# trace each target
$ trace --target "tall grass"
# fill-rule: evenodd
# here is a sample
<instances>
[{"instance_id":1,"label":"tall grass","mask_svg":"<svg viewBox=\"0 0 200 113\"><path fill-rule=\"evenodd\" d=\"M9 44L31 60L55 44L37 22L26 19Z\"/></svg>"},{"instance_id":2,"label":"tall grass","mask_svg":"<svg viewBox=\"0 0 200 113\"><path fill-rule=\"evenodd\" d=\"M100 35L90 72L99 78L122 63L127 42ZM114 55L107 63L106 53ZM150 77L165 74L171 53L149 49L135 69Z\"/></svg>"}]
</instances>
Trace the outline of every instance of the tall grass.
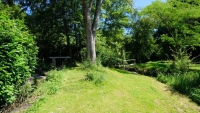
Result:
<instances>
[{"instance_id":1,"label":"tall grass","mask_svg":"<svg viewBox=\"0 0 200 113\"><path fill-rule=\"evenodd\" d=\"M170 84L173 88L182 93L186 94L190 94L191 89L197 87L200 83L200 77L199 73L189 72L187 73L182 74L175 76L173 76Z\"/></svg>"},{"instance_id":2,"label":"tall grass","mask_svg":"<svg viewBox=\"0 0 200 113\"><path fill-rule=\"evenodd\" d=\"M107 74L105 70L102 66L100 62L101 61L97 61L97 62L98 63L94 64L89 60L87 60L83 62L80 67L82 68L80 69L87 70L87 74L84 76L86 76L85 80L88 81L90 81L97 85L99 85L105 83Z\"/></svg>"},{"instance_id":3,"label":"tall grass","mask_svg":"<svg viewBox=\"0 0 200 113\"><path fill-rule=\"evenodd\" d=\"M189 96L192 100L200 105L200 87L198 88L193 88L191 91L190 95Z\"/></svg>"},{"instance_id":4,"label":"tall grass","mask_svg":"<svg viewBox=\"0 0 200 113\"><path fill-rule=\"evenodd\" d=\"M27 112L35 112L35 111L41 104L42 103L47 100L46 99L47 96L55 94L60 88L61 84L63 83L62 80L63 77L62 77L64 70L62 71L53 70L51 71L47 74L47 78L45 79L48 80L44 82L39 85L38 89L36 89L32 95L33 100L28 100L32 102L29 103L34 103L31 107Z\"/></svg>"},{"instance_id":5,"label":"tall grass","mask_svg":"<svg viewBox=\"0 0 200 113\"><path fill-rule=\"evenodd\" d=\"M179 74L165 75L162 73L159 74L157 78L160 81L164 83L166 83L179 92L183 94L186 94L187 95L193 100L199 104L200 104L200 86L199 88L200 84L200 74L195 72L186 72L188 73Z\"/></svg>"}]
</instances>

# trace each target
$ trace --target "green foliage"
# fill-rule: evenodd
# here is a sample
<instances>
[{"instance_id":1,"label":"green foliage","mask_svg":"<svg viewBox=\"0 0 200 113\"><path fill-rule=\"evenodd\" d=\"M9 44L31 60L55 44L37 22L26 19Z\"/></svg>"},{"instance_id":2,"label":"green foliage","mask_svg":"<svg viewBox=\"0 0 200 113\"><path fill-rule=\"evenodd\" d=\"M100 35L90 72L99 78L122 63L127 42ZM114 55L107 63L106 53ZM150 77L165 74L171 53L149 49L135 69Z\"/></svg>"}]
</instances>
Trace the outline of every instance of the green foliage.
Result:
<instances>
[{"instance_id":1,"label":"green foliage","mask_svg":"<svg viewBox=\"0 0 200 113\"><path fill-rule=\"evenodd\" d=\"M119 56L117 52L118 51L116 51L112 49L106 44L104 39L106 38L103 37L97 37L97 41L96 45L97 49L96 52L97 50L97 58L101 59L100 60L102 65L105 66L114 67L116 65L120 63Z\"/></svg>"},{"instance_id":2,"label":"green foliage","mask_svg":"<svg viewBox=\"0 0 200 113\"><path fill-rule=\"evenodd\" d=\"M25 82L22 86L20 86L18 91L17 92L18 95L17 96L16 102L19 103L23 102L28 98L32 95L31 94L34 90L34 89L33 85L29 82Z\"/></svg>"},{"instance_id":3,"label":"green foliage","mask_svg":"<svg viewBox=\"0 0 200 113\"><path fill-rule=\"evenodd\" d=\"M147 17L152 18L152 19L156 25L157 30L154 37L161 41L157 42L161 45L162 49L166 49L164 53L162 53L171 57L171 53L167 53L167 49L171 49L169 47L173 48L173 50L177 52L181 50L184 51L190 47L195 48L195 46L199 46L200 38L199 39L200 34L199 29L200 6L198 5L194 5L199 3L198 1L194 1L197 3L193 4L194 3L188 4L187 2L183 1L174 0L170 0L166 2L162 2L158 0L149 5L142 11L143 17L144 15Z\"/></svg>"},{"instance_id":4,"label":"green foliage","mask_svg":"<svg viewBox=\"0 0 200 113\"><path fill-rule=\"evenodd\" d=\"M53 70L51 71L47 74L46 79L47 81L56 82L60 82L61 76L59 73L58 74L56 70Z\"/></svg>"},{"instance_id":5,"label":"green foliage","mask_svg":"<svg viewBox=\"0 0 200 113\"><path fill-rule=\"evenodd\" d=\"M200 87L199 89L200 81L200 75L199 73L191 72L187 72L189 73L179 74L175 74L175 73L170 75L170 74L159 73L157 79L161 82L165 83L169 85L177 91L183 94L184 94L188 95L191 99L199 104L200 104L200 97L199 99L200 93Z\"/></svg>"},{"instance_id":6,"label":"green foliage","mask_svg":"<svg viewBox=\"0 0 200 113\"><path fill-rule=\"evenodd\" d=\"M191 64L190 56L187 54L187 52L180 49L179 51L175 51L171 50L173 51L173 55L171 55L175 58L174 59L172 63L169 67L168 69L168 73L174 74L175 73L181 73L181 74L185 73L189 71L189 64Z\"/></svg>"},{"instance_id":7,"label":"green foliage","mask_svg":"<svg viewBox=\"0 0 200 113\"><path fill-rule=\"evenodd\" d=\"M88 72L86 75L86 80L94 82L94 84L98 85L103 83L104 81L105 83L105 75L104 74L106 73L102 73L95 71L97 72Z\"/></svg>"},{"instance_id":8,"label":"green foliage","mask_svg":"<svg viewBox=\"0 0 200 113\"><path fill-rule=\"evenodd\" d=\"M4 86L3 87L2 85L0 94L1 98L1 104L6 104L3 102L10 103L11 103L16 100L16 96L14 88L14 86L8 85Z\"/></svg>"},{"instance_id":9,"label":"green foliage","mask_svg":"<svg viewBox=\"0 0 200 113\"><path fill-rule=\"evenodd\" d=\"M133 65L133 69L131 70L138 72L139 74L143 74L144 75L157 77L158 74L159 76L159 73L167 73L169 69L170 63L168 62L158 61L154 62L150 61L148 62L139 64Z\"/></svg>"},{"instance_id":10,"label":"green foliage","mask_svg":"<svg viewBox=\"0 0 200 113\"><path fill-rule=\"evenodd\" d=\"M41 83L37 89L32 93L32 98L36 98L33 100L31 100L33 104L32 107L26 112L35 112L36 108L37 110L42 104L43 103L47 100L47 96L51 95L56 94L61 87L63 78L62 74L63 76L64 71L67 71L64 69L60 71L54 70L49 71L46 77L47 77L46 79L47 81Z\"/></svg>"},{"instance_id":11,"label":"green foliage","mask_svg":"<svg viewBox=\"0 0 200 113\"><path fill-rule=\"evenodd\" d=\"M40 58L45 60L43 61L49 61L49 56L56 56L60 55L63 56L65 55L70 56L74 59L80 56L78 52L84 43L83 42L84 40L82 34L83 28L82 24L84 23L82 17L81 1L73 0L68 1L64 0L54 1L56 0L45 2L40 0L38 1L30 1L27 7L31 9L32 14L27 16L26 21L28 26L31 31L36 37L37 46L39 47L39 51L38 56Z\"/></svg>"},{"instance_id":12,"label":"green foliage","mask_svg":"<svg viewBox=\"0 0 200 113\"><path fill-rule=\"evenodd\" d=\"M101 31L99 33L100 36L97 35L97 41L96 46L97 44L97 54L100 59L101 59L102 65L112 67L119 63L120 63L119 59L123 59L123 51L125 50L124 46L130 39L131 38L125 35L126 33L129 34L129 30L124 30L126 29L130 29L130 28L133 23L132 19L132 15L134 11L133 9L128 2L126 2L119 0L112 0L112 3L110 0L106 0L103 5L102 8L102 19L105 20L101 22L100 25L100 29ZM132 0L129 0L130 3L132 3Z\"/></svg>"},{"instance_id":13,"label":"green foliage","mask_svg":"<svg viewBox=\"0 0 200 113\"><path fill-rule=\"evenodd\" d=\"M55 70L53 70L49 72L48 73L46 77L46 80L48 81L43 82L34 93L34 95L45 95L43 96L47 95L51 95L56 93L60 87L59 87L62 82L61 79L62 81L61 71L59 72Z\"/></svg>"},{"instance_id":14,"label":"green foliage","mask_svg":"<svg viewBox=\"0 0 200 113\"><path fill-rule=\"evenodd\" d=\"M106 80L107 72L106 74L105 70L100 63L98 63L99 61L95 64L94 65L90 59L83 61L80 67L84 70L87 70L87 74L84 76L86 76L85 80L88 81L90 81L97 85L104 83Z\"/></svg>"},{"instance_id":15,"label":"green foliage","mask_svg":"<svg viewBox=\"0 0 200 113\"><path fill-rule=\"evenodd\" d=\"M45 93L49 95L55 94L58 90L59 88L59 84L61 83L62 77L60 73L57 72L59 71L54 70L52 71L50 71L47 75L47 83L44 84L46 85L45 90L46 90Z\"/></svg>"},{"instance_id":16,"label":"green foliage","mask_svg":"<svg viewBox=\"0 0 200 113\"><path fill-rule=\"evenodd\" d=\"M191 91L190 95L189 96L191 99L200 105L200 88L193 88Z\"/></svg>"},{"instance_id":17,"label":"green foliage","mask_svg":"<svg viewBox=\"0 0 200 113\"><path fill-rule=\"evenodd\" d=\"M83 61L81 65L81 68L84 69L97 69L98 66L102 66L101 65L97 59L97 63L95 64L94 65L90 59L87 59Z\"/></svg>"},{"instance_id":18,"label":"green foliage","mask_svg":"<svg viewBox=\"0 0 200 113\"><path fill-rule=\"evenodd\" d=\"M170 82L170 85L175 89L180 92L184 94L189 94L191 89L198 86L200 82L200 77L198 73L188 72L190 73L186 73L181 75L177 75L173 76Z\"/></svg>"},{"instance_id":19,"label":"green foliage","mask_svg":"<svg viewBox=\"0 0 200 113\"><path fill-rule=\"evenodd\" d=\"M134 25L133 24L132 38L131 42L128 44L126 44L126 49L130 51L131 51L131 56L134 58L136 58L136 61L145 62L143 61L149 60L151 55L155 52L157 47L155 41L154 37L153 36L155 25L153 19L146 17L139 16L138 19Z\"/></svg>"},{"instance_id":20,"label":"green foliage","mask_svg":"<svg viewBox=\"0 0 200 113\"><path fill-rule=\"evenodd\" d=\"M34 71L36 63L36 60L37 48L35 45L33 36L29 34L28 30L24 24L23 20L19 20L14 13L17 8L15 7L13 8L0 4L0 46L0 85L1 83L0 92L0 103L12 103L16 99L16 95L20 92L18 92L19 88ZM19 7L18 10L16 11L19 11Z\"/></svg>"},{"instance_id":21,"label":"green foliage","mask_svg":"<svg viewBox=\"0 0 200 113\"><path fill-rule=\"evenodd\" d=\"M117 52L117 51L114 50L109 47L106 43L106 38L101 36L102 35L98 34L96 40L96 47L97 61L97 65L101 65L105 66L114 67L115 65L120 63L119 56ZM87 68L88 67L92 66L94 65L90 63L92 62L88 59L85 58L87 57L83 57L84 61L82 62L83 66ZM81 55L84 56L85 56L86 50L84 47L81 51Z\"/></svg>"},{"instance_id":22,"label":"green foliage","mask_svg":"<svg viewBox=\"0 0 200 113\"><path fill-rule=\"evenodd\" d=\"M158 72L157 80L163 83L167 83L168 82L170 78L168 77L166 76L168 75L164 75L164 74L160 72L159 74Z\"/></svg>"}]
</instances>

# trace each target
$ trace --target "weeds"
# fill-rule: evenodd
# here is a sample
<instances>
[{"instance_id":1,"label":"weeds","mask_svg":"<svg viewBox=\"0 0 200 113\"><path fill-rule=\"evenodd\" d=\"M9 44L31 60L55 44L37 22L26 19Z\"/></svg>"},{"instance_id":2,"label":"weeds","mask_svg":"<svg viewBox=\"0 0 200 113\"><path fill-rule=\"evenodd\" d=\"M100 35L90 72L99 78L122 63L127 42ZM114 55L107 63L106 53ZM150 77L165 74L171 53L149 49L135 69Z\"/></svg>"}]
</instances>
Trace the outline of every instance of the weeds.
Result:
<instances>
[{"instance_id":1,"label":"weeds","mask_svg":"<svg viewBox=\"0 0 200 113\"><path fill-rule=\"evenodd\" d=\"M87 60L83 62L81 66L82 68L83 69L88 71L86 75L86 79L84 80L89 81L95 82L93 83L97 85L98 85L103 83L106 79L106 75L105 68L103 68L100 62L100 61L97 60L97 63L95 64L92 63L91 60Z\"/></svg>"},{"instance_id":2,"label":"weeds","mask_svg":"<svg viewBox=\"0 0 200 113\"><path fill-rule=\"evenodd\" d=\"M95 83L97 85L102 84L105 80L105 75L102 75L105 73L101 73L96 71L97 72L90 72L86 74L86 79L84 80L89 81L91 81Z\"/></svg>"},{"instance_id":3,"label":"weeds","mask_svg":"<svg viewBox=\"0 0 200 113\"><path fill-rule=\"evenodd\" d=\"M178 74L166 75L162 73L159 73L158 78L157 76L158 81L165 83L169 85L179 92L183 94L186 94L187 95L193 100L197 103L200 104L200 86L199 88L200 82L200 74L198 73L192 72L188 72L183 74Z\"/></svg>"},{"instance_id":4,"label":"weeds","mask_svg":"<svg viewBox=\"0 0 200 113\"><path fill-rule=\"evenodd\" d=\"M46 96L55 94L59 89L61 84L62 84L62 77L61 75L62 71L59 71L54 70L50 71L47 75L47 81L42 83L41 84L36 90L33 94L33 97L31 98L38 98L40 99L36 102L32 102L34 103L33 106L26 112L35 112L36 108L37 110L39 106L40 108L41 103L44 103L46 99Z\"/></svg>"},{"instance_id":5,"label":"weeds","mask_svg":"<svg viewBox=\"0 0 200 113\"><path fill-rule=\"evenodd\" d=\"M189 96L192 100L200 105L200 89L198 88L194 88L191 90L191 94L190 92Z\"/></svg>"},{"instance_id":6,"label":"weeds","mask_svg":"<svg viewBox=\"0 0 200 113\"><path fill-rule=\"evenodd\" d=\"M193 88L199 85L200 77L198 73L188 72L190 73L181 74L177 76L173 76L170 84L173 88L180 92L184 94L189 94L192 88Z\"/></svg>"},{"instance_id":7,"label":"weeds","mask_svg":"<svg viewBox=\"0 0 200 113\"><path fill-rule=\"evenodd\" d=\"M46 79L47 81L42 84L41 87L38 88L37 92L43 95L45 94L48 95L55 94L59 88L59 87L61 83L62 77L60 73L61 73L61 72L54 70L52 71L47 74L47 78Z\"/></svg>"}]
</instances>

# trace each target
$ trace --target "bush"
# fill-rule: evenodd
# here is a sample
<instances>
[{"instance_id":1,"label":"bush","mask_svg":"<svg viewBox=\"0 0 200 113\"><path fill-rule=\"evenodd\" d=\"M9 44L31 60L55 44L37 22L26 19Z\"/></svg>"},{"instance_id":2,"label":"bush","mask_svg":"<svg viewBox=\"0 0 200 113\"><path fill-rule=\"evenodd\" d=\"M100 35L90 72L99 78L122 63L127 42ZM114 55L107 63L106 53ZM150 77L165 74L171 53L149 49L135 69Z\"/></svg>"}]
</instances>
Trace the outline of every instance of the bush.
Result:
<instances>
[{"instance_id":1,"label":"bush","mask_svg":"<svg viewBox=\"0 0 200 113\"><path fill-rule=\"evenodd\" d=\"M34 87L32 86L31 82L27 82L25 83L21 86L20 87L17 94L18 94L17 97L16 101L18 102L16 103L20 103L24 101L29 97L30 97L32 92L34 91Z\"/></svg>"},{"instance_id":2,"label":"bush","mask_svg":"<svg viewBox=\"0 0 200 113\"><path fill-rule=\"evenodd\" d=\"M166 83L170 81L170 77L167 76L162 73L158 73L157 80L163 83Z\"/></svg>"},{"instance_id":3,"label":"bush","mask_svg":"<svg viewBox=\"0 0 200 113\"><path fill-rule=\"evenodd\" d=\"M200 105L200 88L193 88L191 91L190 95L189 96L192 100Z\"/></svg>"},{"instance_id":4,"label":"bush","mask_svg":"<svg viewBox=\"0 0 200 113\"><path fill-rule=\"evenodd\" d=\"M87 75L86 73L86 77L85 79L86 81L90 81L95 82L93 83L97 85L103 83L105 81L106 73L104 68L102 68L102 67L98 62L100 61L97 61L97 64L93 64L91 60L86 60L81 64L81 68L88 71Z\"/></svg>"},{"instance_id":5,"label":"bush","mask_svg":"<svg viewBox=\"0 0 200 113\"><path fill-rule=\"evenodd\" d=\"M161 82L166 83L168 84L178 91L184 94L189 94L192 88L194 88L200 85L200 74L192 72L188 72L188 73L181 74L167 75L162 74L164 73L159 73L158 77L156 78Z\"/></svg>"},{"instance_id":6,"label":"bush","mask_svg":"<svg viewBox=\"0 0 200 113\"><path fill-rule=\"evenodd\" d=\"M189 94L192 88L194 88L198 86L199 84L200 86L200 75L198 73L190 72L188 73L182 74L174 76L173 75L171 82L170 80L170 85L175 89L180 92L184 94Z\"/></svg>"},{"instance_id":7,"label":"bush","mask_svg":"<svg viewBox=\"0 0 200 113\"><path fill-rule=\"evenodd\" d=\"M46 79L48 81L56 82L60 82L61 76L58 72L59 71L53 70L51 71L47 74Z\"/></svg>"},{"instance_id":8,"label":"bush","mask_svg":"<svg viewBox=\"0 0 200 113\"><path fill-rule=\"evenodd\" d=\"M96 72L90 72L86 74L86 80L91 81L92 81L97 85L103 83L105 80L105 75L102 74L104 73Z\"/></svg>"},{"instance_id":9,"label":"bush","mask_svg":"<svg viewBox=\"0 0 200 113\"><path fill-rule=\"evenodd\" d=\"M97 36L96 44L96 48L97 58L102 62L100 63L104 66L113 67L116 65L117 65L122 62L120 59L119 51L117 51L117 49L121 50L120 48L114 47L109 46L111 45L106 44L106 37L101 37L103 36L99 37Z\"/></svg>"},{"instance_id":10,"label":"bush","mask_svg":"<svg viewBox=\"0 0 200 113\"><path fill-rule=\"evenodd\" d=\"M0 87L0 104L11 103L15 101L17 95L19 95L18 92L20 86L25 83L26 79L33 73L35 69L36 61L37 48L35 44L33 36L29 34L25 25L24 24L23 20L17 19L12 15L15 10L18 11L20 10L17 6L12 8L4 5L0 4L0 54Z\"/></svg>"},{"instance_id":11,"label":"bush","mask_svg":"<svg viewBox=\"0 0 200 113\"><path fill-rule=\"evenodd\" d=\"M40 107L44 102L48 101L47 97L49 96L47 95L52 95L58 92L59 89L62 83L62 76L64 71L65 73L65 70L57 71L58 70L53 70L49 72L48 73L46 77L47 81L41 83L41 85L36 89L32 95L34 98L34 100L31 100L31 101L33 105L25 112L28 112L35 113L39 106Z\"/></svg>"},{"instance_id":12,"label":"bush","mask_svg":"<svg viewBox=\"0 0 200 113\"><path fill-rule=\"evenodd\" d=\"M61 75L62 71L53 70L49 72L48 73L46 77L46 81L41 84L40 87L39 86L35 93L37 93L37 95L45 95L43 96L47 95L51 95L54 94L58 91L59 87L62 82L61 79L62 81L62 77Z\"/></svg>"},{"instance_id":13,"label":"bush","mask_svg":"<svg viewBox=\"0 0 200 113\"><path fill-rule=\"evenodd\" d=\"M169 68L169 72L172 73L179 73L183 74L189 71L189 65L191 62L190 57L187 52L188 51L185 51L181 49L178 51L174 51L171 49L173 53L174 60L170 66Z\"/></svg>"},{"instance_id":14,"label":"bush","mask_svg":"<svg viewBox=\"0 0 200 113\"><path fill-rule=\"evenodd\" d=\"M83 64L80 66L84 69L90 69L94 67L95 65L91 63L93 62L89 59L85 60L81 63Z\"/></svg>"},{"instance_id":15,"label":"bush","mask_svg":"<svg viewBox=\"0 0 200 113\"><path fill-rule=\"evenodd\" d=\"M166 75L162 73L159 73L157 79L161 82L169 84L169 85L179 92L183 94L184 94L188 95L191 99L199 104L200 104L200 75L199 73L191 72L187 72L189 73L180 74Z\"/></svg>"}]
</instances>

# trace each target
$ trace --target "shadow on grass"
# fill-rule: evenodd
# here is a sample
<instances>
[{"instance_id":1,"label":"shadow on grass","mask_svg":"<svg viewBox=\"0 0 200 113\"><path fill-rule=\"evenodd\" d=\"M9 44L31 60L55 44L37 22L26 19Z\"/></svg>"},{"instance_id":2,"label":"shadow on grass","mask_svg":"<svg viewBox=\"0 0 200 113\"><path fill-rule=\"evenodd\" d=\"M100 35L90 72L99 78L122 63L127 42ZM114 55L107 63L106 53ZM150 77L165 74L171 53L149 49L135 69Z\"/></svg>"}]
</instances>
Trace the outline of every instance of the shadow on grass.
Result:
<instances>
[{"instance_id":1,"label":"shadow on grass","mask_svg":"<svg viewBox=\"0 0 200 113\"><path fill-rule=\"evenodd\" d=\"M110 68L113 70L121 73L127 74L131 74L133 73L127 70L121 69L117 68L119 69L115 68Z\"/></svg>"},{"instance_id":2,"label":"shadow on grass","mask_svg":"<svg viewBox=\"0 0 200 113\"><path fill-rule=\"evenodd\" d=\"M169 65L169 63L161 62L148 62L146 63L138 64L137 67L142 68L167 68Z\"/></svg>"}]
</instances>

